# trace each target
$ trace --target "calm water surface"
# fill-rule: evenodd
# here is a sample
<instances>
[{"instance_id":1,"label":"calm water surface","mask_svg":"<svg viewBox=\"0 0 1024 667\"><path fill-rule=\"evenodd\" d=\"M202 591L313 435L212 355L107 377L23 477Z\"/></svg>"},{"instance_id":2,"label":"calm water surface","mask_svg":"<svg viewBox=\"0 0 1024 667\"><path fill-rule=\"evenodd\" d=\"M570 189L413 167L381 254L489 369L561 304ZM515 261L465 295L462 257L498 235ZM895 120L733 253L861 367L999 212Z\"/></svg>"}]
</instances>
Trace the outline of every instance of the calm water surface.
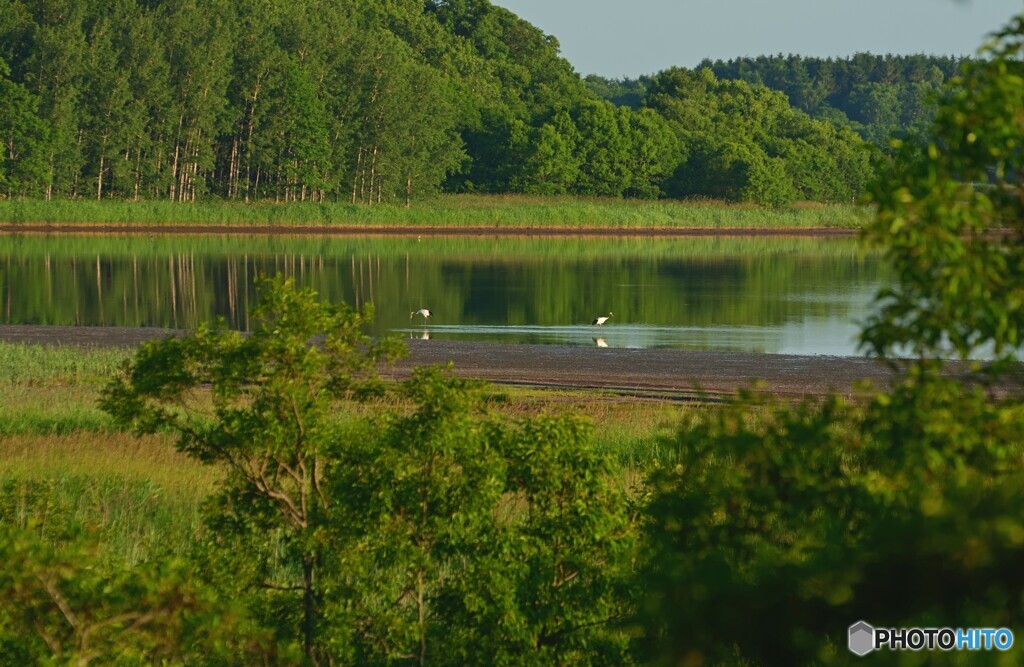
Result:
<instances>
[{"instance_id":1,"label":"calm water surface","mask_svg":"<svg viewBox=\"0 0 1024 667\"><path fill-rule=\"evenodd\" d=\"M798 237L644 238L433 237L413 238L360 237L128 236L49 236L0 235L0 291L3 323L186 328L220 316L236 328L246 329L256 276L286 273L331 300L374 304L376 316L371 333L406 337L643 348L657 347L841 355L856 354L855 336L886 273L878 255L862 253L854 239ZM428 323L408 315L421 307L435 311ZM604 327L590 326L594 317L614 312Z\"/></svg>"}]
</instances>

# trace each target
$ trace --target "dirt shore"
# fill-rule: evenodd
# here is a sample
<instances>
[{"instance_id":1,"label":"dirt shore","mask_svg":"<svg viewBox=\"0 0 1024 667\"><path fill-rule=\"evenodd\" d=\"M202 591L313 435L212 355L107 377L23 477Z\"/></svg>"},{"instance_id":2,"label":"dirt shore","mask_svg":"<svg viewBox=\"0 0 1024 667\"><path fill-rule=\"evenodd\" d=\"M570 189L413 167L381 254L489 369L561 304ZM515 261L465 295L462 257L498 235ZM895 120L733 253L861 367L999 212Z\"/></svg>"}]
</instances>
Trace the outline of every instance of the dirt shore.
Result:
<instances>
[{"instance_id":1,"label":"dirt shore","mask_svg":"<svg viewBox=\"0 0 1024 667\"><path fill-rule=\"evenodd\" d=\"M883 384L892 374L885 366L865 358L765 354L738 352L694 351L663 349L620 349L549 345L517 345L459 341L408 341L410 355L384 374L393 377L407 377L413 367L452 362L457 373L505 384L602 389L625 395L682 400L706 395L712 399L764 379L771 392L784 396L820 395L832 391L851 395L855 382L866 378ZM0 341L55 345L134 347L143 341L178 333L172 330L107 327L77 327L0 325Z\"/></svg>"},{"instance_id":2,"label":"dirt shore","mask_svg":"<svg viewBox=\"0 0 1024 667\"><path fill-rule=\"evenodd\" d=\"M408 225L368 226L347 225L217 224L198 223L194 225L173 223L132 224L54 223L0 223L0 234L88 234L109 235L113 234L164 235L262 235L285 236L289 235L346 236L352 235L371 236L593 236L628 237L783 236L849 237L859 234L859 229L840 227L780 227L772 228L654 227L498 226L437 227Z\"/></svg>"}]
</instances>

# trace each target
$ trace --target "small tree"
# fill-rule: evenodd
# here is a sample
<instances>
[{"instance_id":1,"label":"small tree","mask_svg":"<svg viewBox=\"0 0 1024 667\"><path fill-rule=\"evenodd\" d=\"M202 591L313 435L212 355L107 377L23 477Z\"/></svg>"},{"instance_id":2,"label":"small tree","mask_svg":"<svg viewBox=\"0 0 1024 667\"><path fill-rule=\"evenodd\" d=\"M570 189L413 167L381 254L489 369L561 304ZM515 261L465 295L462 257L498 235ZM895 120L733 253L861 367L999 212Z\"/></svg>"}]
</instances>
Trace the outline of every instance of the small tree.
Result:
<instances>
[{"instance_id":1,"label":"small tree","mask_svg":"<svg viewBox=\"0 0 1024 667\"><path fill-rule=\"evenodd\" d=\"M337 587L330 606L338 629L352 632L353 662L363 665L389 664L401 659L420 665L466 665L628 664L628 636L620 626L631 608L632 557L636 534L629 498L608 458L594 451L589 425L575 416L543 416L512 424L486 412L478 383L433 370L418 370L404 388L415 408L407 415L381 414L365 443L338 459L335 496L349 504L351 521L334 527L345 532L336 542L355 545L349 552L365 555L351 587Z\"/></svg>"},{"instance_id":2,"label":"small tree","mask_svg":"<svg viewBox=\"0 0 1024 667\"><path fill-rule=\"evenodd\" d=\"M629 582L636 532L629 496L607 457L595 452L587 425L575 417L541 417L512 424L487 412L477 383L435 370L417 370L399 393L407 402L365 418L342 420L334 412L340 403L379 390L375 364L398 353L393 343L372 343L358 331L367 314L316 303L313 294L279 280L264 284L251 335L206 326L181 339L170 338L145 346L104 393L103 407L141 432L170 430L185 453L227 467L223 490L207 502L212 548L198 556L210 578L241 593L263 618L272 618L284 643L300 634L307 662L451 664L622 664L628 661L628 636L619 626L631 603Z\"/></svg>"},{"instance_id":3,"label":"small tree","mask_svg":"<svg viewBox=\"0 0 1024 667\"><path fill-rule=\"evenodd\" d=\"M321 585L318 576L325 546L323 528L332 510L332 498L323 480L330 450L336 446L338 426L334 413L340 402L380 390L376 367L379 362L397 357L403 350L396 341L370 341L360 328L373 314L368 306L361 311L317 302L313 291L297 289L291 280L274 279L262 282L260 300L252 312L253 330L248 334L228 330L223 323L201 326L193 334L146 344L104 391L102 406L121 423L133 425L138 433L169 431L177 436L178 449L202 461L224 465L228 474L213 514L243 531L259 530L263 535L263 558L267 558L266 535L279 535L282 567L297 570L300 580L296 585L265 580L256 583L272 589L299 592L301 599L299 617L305 655L315 661Z\"/></svg>"}]
</instances>

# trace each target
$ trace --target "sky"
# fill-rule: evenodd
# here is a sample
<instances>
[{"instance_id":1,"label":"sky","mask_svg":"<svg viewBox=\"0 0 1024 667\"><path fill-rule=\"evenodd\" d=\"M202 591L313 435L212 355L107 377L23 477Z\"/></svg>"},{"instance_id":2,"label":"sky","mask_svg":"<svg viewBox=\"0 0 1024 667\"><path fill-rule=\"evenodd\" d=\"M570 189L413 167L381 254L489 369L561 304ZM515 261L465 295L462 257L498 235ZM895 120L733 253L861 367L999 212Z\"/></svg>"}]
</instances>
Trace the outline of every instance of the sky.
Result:
<instances>
[{"instance_id":1,"label":"sky","mask_svg":"<svg viewBox=\"0 0 1024 667\"><path fill-rule=\"evenodd\" d=\"M1011 17L1024 11L1024 0L493 0L559 40L562 53L581 75L596 74L612 78L635 77L675 66L693 67L705 58L725 60L743 56L787 54L822 57L844 57L860 52L891 54L973 55L991 32L1005 25Z\"/></svg>"}]
</instances>

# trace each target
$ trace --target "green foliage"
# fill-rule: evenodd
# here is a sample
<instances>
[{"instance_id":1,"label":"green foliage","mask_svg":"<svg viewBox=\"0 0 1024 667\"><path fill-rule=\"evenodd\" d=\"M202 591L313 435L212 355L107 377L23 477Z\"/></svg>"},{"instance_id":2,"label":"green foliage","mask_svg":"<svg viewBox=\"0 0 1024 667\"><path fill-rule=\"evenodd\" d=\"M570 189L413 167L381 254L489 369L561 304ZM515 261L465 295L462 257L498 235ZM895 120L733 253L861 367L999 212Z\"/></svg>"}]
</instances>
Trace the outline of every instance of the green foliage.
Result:
<instances>
[{"instance_id":1,"label":"green foliage","mask_svg":"<svg viewBox=\"0 0 1024 667\"><path fill-rule=\"evenodd\" d=\"M916 54L912 55L875 55L860 53L843 59L805 57L797 55L739 58L727 61L703 61L697 69L710 68L719 79L741 80L783 92L794 107L816 118L833 122L836 126L854 129L878 147L885 149L891 136L910 137L925 132L937 109L935 100L943 84L972 63L970 58Z\"/></svg>"},{"instance_id":2,"label":"green foliage","mask_svg":"<svg viewBox=\"0 0 1024 667\"><path fill-rule=\"evenodd\" d=\"M751 101L727 85L691 104L694 119L710 118L726 109L731 121L690 125L651 101L649 91L671 72L637 82L584 82L560 54L557 40L488 0L325 3L314 0L171 1L61 2L52 5L9 0L0 33L0 103L0 133L6 146L0 168L0 191L8 197L123 199L163 199L178 203L212 200L377 204L411 202L443 191L504 192L650 198L712 193L670 180L700 180L692 171L676 174L690 144L680 132L766 151L753 160L751 186L735 188L738 200L776 205L799 196L817 201L848 201L848 192L822 186L777 187L779 159L803 155L828 172L830 147L814 141L782 148L764 145L768 138L789 138L766 117L735 124ZM911 117L926 111L911 95L901 95ZM845 175L854 194L862 187L857 171ZM848 133L833 141L842 154L854 135ZM793 112L780 93L773 101ZM867 94L864 115L875 98ZM794 101L803 110L811 100ZM756 85L758 99L768 90Z\"/></svg>"},{"instance_id":3,"label":"green foliage","mask_svg":"<svg viewBox=\"0 0 1024 667\"><path fill-rule=\"evenodd\" d=\"M808 571L807 560L825 550L837 550L860 539L866 510L851 478L861 465L844 444L851 409L835 400L819 408L806 404L791 408L773 403L762 395L746 396L727 408L694 415L681 426L676 442L680 462L653 475L646 571L643 575L648 593L641 617L654 647L650 658L669 665L688 655L695 664L725 662L735 653L759 664L805 664L810 656L804 642L822 642L823 636L809 635L807 625L820 619L820 607L842 597L841 581L815 580Z\"/></svg>"},{"instance_id":4,"label":"green foliage","mask_svg":"<svg viewBox=\"0 0 1024 667\"><path fill-rule=\"evenodd\" d=\"M638 531L633 504L623 486L620 470L594 448L589 424L577 417L539 417L516 426L505 438L509 469L507 493L512 502L501 540L496 545L501 557L478 571L490 580L485 588L491 596L506 596L506 609L488 610L466 606L465 612L477 622L468 626L479 632L486 627L490 632L470 639L475 662L485 662L489 653L505 664L630 664L629 635L622 629L634 597L633 550ZM494 611L504 611L499 621Z\"/></svg>"},{"instance_id":5,"label":"green foliage","mask_svg":"<svg viewBox=\"0 0 1024 667\"><path fill-rule=\"evenodd\" d=\"M472 383L432 371L417 371L404 390L415 406L408 416L382 415L360 442L340 453L330 473L333 496L344 504L343 521L326 527L338 535L336 544L346 544L340 559L349 572L349 586L336 589L325 604L336 623L331 640L339 645L348 634L358 664L386 664L397 659L412 659L421 664L443 664L452 659L451 651L463 629L449 624L438 609L438 600L459 587L471 593L475 587L463 581L475 572L479 555L493 539L494 510L501 503L505 465L498 448L491 446L496 425L481 418L480 398Z\"/></svg>"},{"instance_id":6,"label":"green foliage","mask_svg":"<svg viewBox=\"0 0 1024 667\"><path fill-rule=\"evenodd\" d=\"M790 107L783 95L759 85L750 85L743 81L718 80L709 69L693 72L675 68L660 73L649 83L645 104L662 114L673 126L684 147L685 159L663 186L669 195L709 197L735 201L749 201L769 206L783 206L799 198L820 201L853 200L863 190L869 171L868 154L854 134L813 119Z\"/></svg>"},{"instance_id":7,"label":"green foliage","mask_svg":"<svg viewBox=\"0 0 1024 667\"><path fill-rule=\"evenodd\" d=\"M0 190L10 197L14 195L39 194L46 179L48 168L46 158L49 139L49 127L38 114L39 100L22 85L9 79L10 70L0 57Z\"/></svg>"},{"instance_id":8,"label":"green foliage","mask_svg":"<svg viewBox=\"0 0 1024 667\"><path fill-rule=\"evenodd\" d=\"M313 656L317 631L318 565L322 560L321 517L329 510L330 500L323 487L325 456L335 434L330 415L339 401L379 391L375 365L402 352L395 341L370 341L359 328L372 311L357 312L347 307L317 303L311 290L297 290L292 282L278 279L264 282L261 298L252 315L254 326L249 335L227 330L223 323L202 327L182 339L168 338L145 345L104 392L102 406L122 424L132 425L140 434L168 430L177 436L178 448L201 461L221 464L229 469L221 500L236 512L235 518L242 526L280 533L286 541L285 561L301 570L301 629L306 656ZM209 404L193 395L203 385L210 385Z\"/></svg>"},{"instance_id":9,"label":"green foliage","mask_svg":"<svg viewBox=\"0 0 1024 667\"><path fill-rule=\"evenodd\" d=\"M486 414L476 384L436 370L417 371L400 391L409 411L385 411L365 420L343 417L341 402L377 391L375 364L397 352L394 342L371 342L358 331L363 317L349 308L317 304L313 293L281 280L265 283L249 336L206 325L182 339L170 338L144 346L104 392L103 406L121 422L142 433L168 429L189 456L226 467L227 478L205 509L210 537L190 550L214 590L240 590L236 597L268 631L281 651L301 651L308 661L348 661L371 665L411 659L421 664L521 663L625 664L629 637L619 625L629 612L633 593L630 582L636 527L629 500L608 457L595 452L589 427L576 417L547 417L510 424Z\"/></svg>"},{"instance_id":10,"label":"green foliage","mask_svg":"<svg viewBox=\"0 0 1024 667\"><path fill-rule=\"evenodd\" d=\"M853 407L833 397L816 404L783 405L754 393L721 410L691 417L675 438L679 464L654 473L644 580L649 593L640 618L651 633L647 647L653 661L766 665L851 664L858 659L845 650L844 629L858 618L886 627L1016 627L1024 616L1024 583L1017 564L1024 553L1024 521L1020 490L1024 472L1024 412L1014 359L1019 342L1017 302L1023 286L1017 244L987 231L1004 225L1017 234L1020 221L1020 52L1024 21L1019 19L998 37L989 60L971 65L946 93L927 142L900 146L892 169L872 189L879 211L868 235L886 249L898 275L895 285L880 295L881 311L862 336L875 353L889 358L909 349L918 359L892 365L903 370L887 391L872 391ZM891 655L892 664L1013 664L1011 655L954 655L934 651L925 656ZM940 358L948 353L963 357L994 352L995 363L963 365L951 373Z\"/></svg>"},{"instance_id":11,"label":"green foliage","mask_svg":"<svg viewBox=\"0 0 1024 667\"><path fill-rule=\"evenodd\" d=\"M418 371L405 387L416 408L407 418L386 418L376 429L380 434L339 465L336 494L348 504L360 554L366 559L353 587L357 663L379 665L403 656L434 664L626 664L628 636L616 627L629 611L631 560L636 531L625 492L615 486L616 469L592 447L589 426L575 417L541 417L510 426L481 413L480 398L467 382L434 371ZM345 600L338 599L336 609L345 608Z\"/></svg>"},{"instance_id":12,"label":"green foliage","mask_svg":"<svg viewBox=\"0 0 1024 667\"><path fill-rule=\"evenodd\" d=\"M944 95L930 135L922 141L907 141L899 146L897 160L872 193L880 212L867 232L869 240L884 246L888 259L896 269L898 282L879 296L880 311L863 333L863 344L877 354L908 353L923 356L955 355L964 359L982 353L999 359L1014 358L1021 343L1024 324L1024 250L1014 239L1024 230L1024 200L1021 196L1023 163L1020 147L1024 139L1024 128L1018 120L1019 102L1024 94L1024 72L1021 65L1021 26L1019 22L1003 33L991 52L992 58L972 64Z\"/></svg>"},{"instance_id":13,"label":"green foliage","mask_svg":"<svg viewBox=\"0 0 1024 667\"><path fill-rule=\"evenodd\" d=\"M263 640L228 599L196 581L190 564L180 558L168 558L127 569L105 567L95 554L94 539L69 527L59 547L39 537L33 524L23 529L4 522L0 524L0 610L0 653L9 664L87 664L95 662L123 665L165 664L180 665L244 664L272 655L261 647Z\"/></svg>"},{"instance_id":14,"label":"green foliage","mask_svg":"<svg viewBox=\"0 0 1024 667\"><path fill-rule=\"evenodd\" d=\"M887 626L1013 626L1020 620L1022 582L1013 564L1024 554L1024 518L1019 500L1024 454L1020 440L1024 411L1018 400L994 401L983 391L925 371L915 371L888 393L878 393L862 411L834 398L820 405L784 406L757 394L719 411L689 420L676 437L680 463L654 474L648 561L645 627L662 629L652 637L653 657L669 665L682 655L699 656L709 662L728 661L737 654L760 664L846 664L854 657L845 650L843 630L858 618Z\"/></svg>"}]
</instances>

